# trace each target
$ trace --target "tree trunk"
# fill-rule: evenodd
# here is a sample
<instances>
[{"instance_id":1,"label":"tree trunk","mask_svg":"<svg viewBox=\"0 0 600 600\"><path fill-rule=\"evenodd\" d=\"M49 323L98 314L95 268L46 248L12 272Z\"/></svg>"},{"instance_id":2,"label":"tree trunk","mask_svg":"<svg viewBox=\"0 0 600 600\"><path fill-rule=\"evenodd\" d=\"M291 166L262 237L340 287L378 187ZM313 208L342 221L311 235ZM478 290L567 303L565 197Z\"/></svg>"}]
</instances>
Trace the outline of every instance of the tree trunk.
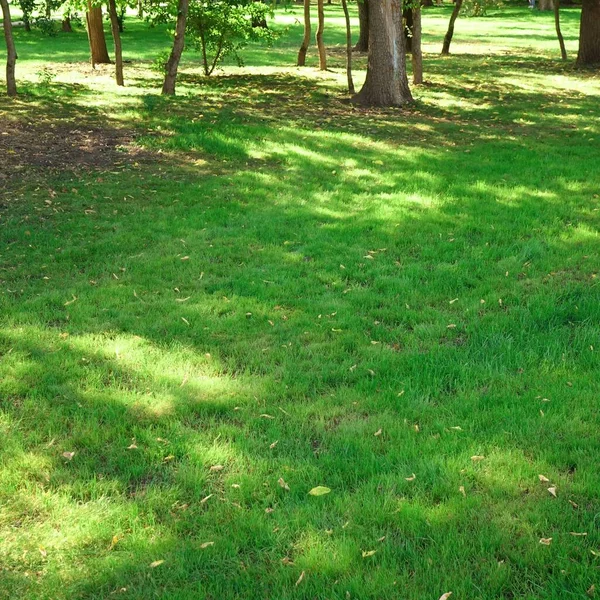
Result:
<instances>
[{"instance_id":1,"label":"tree trunk","mask_svg":"<svg viewBox=\"0 0 600 600\"><path fill-rule=\"evenodd\" d=\"M358 0L359 34L358 41L354 49L358 52L367 52L369 44L369 29L368 6L368 0Z\"/></svg>"},{"instance_id":2,"label":"tree trunk","mask_svg":"<svg viewBox=\"0 0 600 600\"><path fill-rule=\"evenodd\" d=\"M425 7L429 7L434 6L433 0L423 0L422 2L422 6Z\"/></svg>"},{"instance_id":3,"label":"tree trunk","mask_svg":"<svg viewBox=\"0 0 600 600\"><path fill-rule=\"evenodd\" d=\"M7 54L6 72L7 92L8 96L17 96L17 91L15 73L15 69L17 57L12 30L12 24L8 0L0 0L0 4L2 9L4 35L6 44Z\"/></svg>"},{"instance_id":4,"label":"tree trunk","mask_svg":"<svg viewBox=\"0 0 600 600\"><path fill-rule=\"evenodd\" d=\"M29 14L23 13L23 17L24 31L27 32L31 32L31 22Z\"/></svg>"},{"instance_id":5,"label":"tree trunk","mask_svg":"<svg viewBox=\"0 0 600 600\"><path fill-rule=\"evenodd\" d=\"M63 18L61 28L61 32L72 33L73 31L70 16L69 18L68 16Z\"/></svg>"},{"instance_id":6,"label":"tree trunk","mask_svg":"<svg viewBox=\"0 0 600 600\"><path fill-rule=\"evenodd\" d=\"M538 10L543 11L548 11L553 10L553 0L539 0L538 3Z\"/></svg>"},{"instance_id":7,"label":"tree trunk","mask_svg":"<svg viewBox=\"0 0 600 600\"><path fill-rule=\"evenodd\" d=\"M352 96L355 92L352 74L352 36L349 12L347 5L347 0L341 0L345 18L346 30L346 57L347 59L346 66L348 85L348 91Z\"/></svg>"},{"instance_id":8,"label":"tree trunk","mask_svg":"<svg viewBox=\"0 0 600 600\"><path fill-rule=\"evenodd\" d=\"M310 42L311 34L310 7L310 0L304 0L304 35L303 39L302 44L299 51L297 61L297 66L305 66L306 56Z\"/></svg>"},{"instance_id":9,"label":"tree trunk","mask_svg":"<svg viewBox=\"0 0 600 600\"><path fill-rule=\"evenodd\" d=\"M412 33L411 50L413 77L413 82L415 85L423 83L422 45L421 43L422 39L421 7L418 1L413 7L413 22Z\"/></svg>"},{"instance_id":10,"label":"tree trunk","mask_svg":"<svg viewBox=\"0 0 600 600\"><path fill-rule=\"evenodd\" d=\"M316 41L318 49L319 57L319 66L320 70L327 70L327 66L326 51L325 46L323 41L324 21L324 4L323 0L317 0L318 20L318 26L316 34Z\"/></svg>"},{"instance_id":11,"label":"tree trunk","mask_svg":"<svg viewBox=\"0 0 600 600\"><path fill-rule=\"evenodd\" d=\"M406 70L406 57L402 19L402 9L400 0L369 0L369 50L366 79L362 89L355 97L356 102L366 106L400 106L413 102L408 82Z\"/></svg>"},{"instance_id":12,"label":"tree trunk","mask_svg":"<svg viewBox=\"0 0 600 600\"><path fill-rule=\"evenodd\" d=\"M124 86L122 50L119 22L115 0L108 0L108 5L111 24L111 28L114 45L115 59L115 72L116 82L118 86Z\"/></svg>"},{"instance_id":13,"label":"tree trunk","mask_svg":"<svg viewBox=\"0 0 600 600\"><path fill-rule=\"evenodd\" d=\"M600 0L583 0L582 5L580 27L579 50L576 63L579 66L591 66L600 64Z\"/></svg>"},{"instance_id":14,"label":"tree trunk","mask_svg":"<svg viewBox=\"0 0 600 600\"><path fill-rule=\"evenodd\" d=\"M92 6L91 0L88 0L86 17L89 45L90 45L91 63L93 68L98 64L110 64L110 59L108 53L103 26L102 9L100 5Z\"/></svg>"},{"instance_id":15,"label":"tree trunk","mask_svg":"<svg viewBox=\"0 0 600 600\"><path fill-rule=\"evenodd\" d=\"M455 22L459 15L462 5L463 0L455 0L455 4L451 16L449 23L448 29L445 35L443 43L442 54L446 55L450 53L450 45L453 37L454 29Z\"/></svg>"},{"instance_id":16,"label":"tree trunk","mask_svg":"<svg viewBox=\"0 0 600 600\"><path fill-rule=\"evenodd\" d=\"M560 20L560 0L553 0L554 7L554 11L555 25L557 36L559 42L561 53L561 57L563 61L567 61L567 53L565 45L563 36L561 31Z\"/></svg>"},{"instance_id":17,"label":"tree trunk","mask_svg":"<svg viewBox=\"0 0 600 600\"><path fill-rule=\"evenodd\" d=\"M189 0L179 0L178 5L178 12L173 47L167 63L165 78L163 83L162 92L163 95L174 95L178 67L184 47L186 22L189 6Z\"/></svg>"},{"instance_id":18,"label":"tree trunk","mask_svg":"<svg viewBox=\"0 0 600 600\"><path fill-rule=\"evenodd\" d=\"M144 17L144 10L143 1L141 0L137 0L137 10L138 18L143 19Z\"/></svg>"}]
</instances>

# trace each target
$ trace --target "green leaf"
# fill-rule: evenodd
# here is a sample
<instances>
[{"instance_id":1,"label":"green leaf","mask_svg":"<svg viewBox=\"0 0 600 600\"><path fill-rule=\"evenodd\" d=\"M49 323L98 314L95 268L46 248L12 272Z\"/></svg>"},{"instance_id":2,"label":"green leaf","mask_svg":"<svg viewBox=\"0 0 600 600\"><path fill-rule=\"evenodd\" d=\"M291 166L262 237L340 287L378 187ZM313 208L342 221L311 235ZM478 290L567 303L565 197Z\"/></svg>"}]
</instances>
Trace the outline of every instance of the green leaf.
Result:
<instances>
[{"instance_id":1,"label":"green leaf","mask_svg":"<svg viewBox=\"0 0 600 600\"><path fill-rule=\"evenodd\" d=\"M308 493L309 495L316 496L320 496L325 495L331 492L331 489L327 487L323 486L318 486L311 489Z\"/></svg>"}]
</instances>

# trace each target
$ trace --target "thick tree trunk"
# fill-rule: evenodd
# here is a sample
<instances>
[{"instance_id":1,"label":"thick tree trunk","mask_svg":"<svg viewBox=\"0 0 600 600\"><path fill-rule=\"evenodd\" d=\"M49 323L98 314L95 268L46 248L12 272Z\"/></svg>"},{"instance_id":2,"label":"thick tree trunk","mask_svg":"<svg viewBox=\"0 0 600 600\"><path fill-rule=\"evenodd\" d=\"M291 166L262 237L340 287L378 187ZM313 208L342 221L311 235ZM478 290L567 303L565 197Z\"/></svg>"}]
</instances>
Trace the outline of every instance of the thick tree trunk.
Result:
<instances>
[{"instance_id":1,"label":"thick tree trunk","mask_svg":"<svg viewBox=\"0 0 600 600\"><path fill-rule=\"evenodd\" d=\"M24 13L23 16L24 31L27 32L31 32L31 21L29 15Z\"/></svg>"},{"instance_id":2,"label":"thick tree trunk","mask_svg":"<svg viewBox=\"0 0 600 600\"><path fill-rule=\"evenodd\" d=\"M352 74L352 36L349 12L347 5L347 0L341 0L345 18L346 30L346 66L348 85L348 92L353 95L355 91Z\"/></svg>"},{"instance_id":3,"label":"thick tree trunk","mask_svg":"<svg viewBox=\"0 0 600 600\"><path fill-rule=\"evenodd\" d=\"M327 66L326 51L323 39L324 23L324 4L323 0L317 0L318 20L318 26L316 34L316 41L318 49L319 57L319 66L320 70L327 70Z\"/></svg>"},{"instance_id":4,"label":"thick tree trunk","mask_svg":"<svg viewBox=\"0 0 600 600\"><path fill-rule=\"evenodd\" d=\"M124 86L122 50L119 22L115 0L108 0L108 5L111 24L111 28L114 45L115 59L115 75L117 86Z\"/></svg>"},{"instance_id":5,"label":"thick tree trunk","mask_svg":"<svg viewBox=\"0 0 600 600\"><path fill-rule=\"evenodd\" d=\"M4 34L7 52L6 74L7 90L7 94L10 96L17 96L17 91L15 73L15 69L17 57L12 30L12 24L8 0L0 0L0 4L2 9Z\"/></svg>"},{"instance_id":6,"label":"thick tree trunk","mask_svg":"<svg viewBox=\"0 0 600 600\"><path fill-rule=\"evenodd\" d=\"M184 47L186 22L189 6L189 0L179 0L178 5L178 12L173 47L167 63L165 78L163 83L162 94L167 95L174 95L177 75L178 67Z\"/></svg>"},{"instance_id":7,"label":"thick tree trunk","mask_svg":"<svg viewBox=\"0 0 600 600\"><path fill-rule=\"evenodd\" d=\"M142 19L144 18L144 9L143 0L137 0L137 13L139 18Z\"/></svg>"},{"instance_id":8,"label":"thick tree trunk","mask_svg":"<svg viewBox=\"0 0 600 600\"><path fill-rule=\"evenodd\" d=\"M537 6L540 11L548 11L553 10L553 0L538 0Z\"/></svg>"},{"instance_id":9,"label":"thick tree trunk","mask_svg":"<svg viewBox=\"0 0 600 600\"><path fill-rule=\"evenodd\" d=\"M73 31L70 17L64 17L62 21L61 27L61 31L64 32L68 33L72 33Z\"/></svg>"},{"instance_id":10,"label":"thick tree trunk","mask_svg":"<svg viewBox=\"0 0 600 600\"><path fill-rule=\"evenodd\" d=\"M358 41L354 49L358 52L367 52L369 43L369 30L368 7L368 0L358 0L359 34Z\"/></svg>"},{"instance_id":11,"label":"thick tree trunk","mask_svg":"<svg viewBox=\"0 0 600 600\"><path fill-rule=\"evenodd\" d=\"M554 8L554 12L555 26L561 52L561 57L563 61L567 61L567 54L563 36L562 33L560 23L560 0L553 0Z\"/></svg>"},{"instance_id":12,"label":"thick tree trunk","mask_svg":"<svg viewBox=\"0 0 600 600\"><path fill-rule=\"evenodd\" d=\"M306 59L306 55L310 44L311 34L310 7L310 0L304 0L304 34L302 44L299 51L297 61L297 66L305 66Z\"/></svg>"},{"instance_id":13,"label":"thick tree trunk","mask_svg":"<svg viewBox=\"0 0 600 600\"><path fill-rule=\"evenodd\" d=\"M453 37L454 29L455 22L459 15L462 5L463 0L455 0L455 4L451 16L449 23L448 29L445 35L443 43L442 54L446 55L450 53L450 45Z\"/></svg>"},{"instance_id":14,"label":"thick tree trunk","mask_svg":"<svg viewBox=\"0 0 600 600\"><path fill-rule=\"evenodd\" d=\"M425 7L429 7L434 6L433 0L423 0L422 2L422 6Z\"/></svg>"},{"instance_id":15,"label":"thick tree trunk","mask_svg":"<svg viewBox=\"0 0 600 600\"><path fill-rule=\"evenodd\" d=\"M103 26L102 9L100 5L92 6L91 0L88 0L87 6L88 10L86 14L88 37L90 47L91 63L93 68L97 64L110 64L110 59L108 53Z\"/></svg>"},{"instance_id":16,"label":"thick tree trunk","mask_svg":"<svg viewBox=\"0 0 600 600\"><path fill-rule=\"evenodd\" d=\"M406 57L402 19L402 9L400 0L369 0L369 52L366 79L362 89L355 97L356 102L366 106L401 106L412 102L413 100L409 87L406 70Z\"/></svg>"},{"instance_id":17,"label":"thick tree trunk","mask_svg":"<svg viewBox=\"0 0 600 600\"><path fill-rule=\"evenodd\" d=\"M580 25L579 51L577 58L577 66L587 66L600 65L600 0L583 0Z\"/></svg>"},{"instance_id":18,"label":"thick tree trunk","mask_svg":"<svg viewBox=\"0 0 600 600\"><path fill-rule=\"evenodd\" d=\"M423 83L422 45L421 5L417 2L413 8L413 24L412 31L411 52L413 76L413 82L415 85Z\"/></svg>"}]
</instances>

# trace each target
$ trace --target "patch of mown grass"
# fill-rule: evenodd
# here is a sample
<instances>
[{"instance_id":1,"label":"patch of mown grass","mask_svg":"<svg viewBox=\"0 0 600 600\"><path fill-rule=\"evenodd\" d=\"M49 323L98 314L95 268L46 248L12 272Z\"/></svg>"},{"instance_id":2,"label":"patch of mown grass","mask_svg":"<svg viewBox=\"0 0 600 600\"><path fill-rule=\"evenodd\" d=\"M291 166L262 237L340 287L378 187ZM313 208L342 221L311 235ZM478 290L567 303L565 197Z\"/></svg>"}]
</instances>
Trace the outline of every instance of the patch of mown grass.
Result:
<instances>
[{"instance_id":1,"label":"patch of mown grass","mask_svg":"<svg viewBox=\"0 0 600 600\"><path fill-rule=\"evenodd\" d=\"M434 599L451 590L456 598L581 598L598 580L598 330L600 311L598 280L598 79L543 56L481 56L471 29L472 55L427 59L429 85L417 90L418 106L406 111L365 111L341 102L335 76L230 69L225 76L199 82L192 71L184 72L181 97L166 100L150 93L142 81L121 93L90 80L73 95L37 93L9 105L19 121L64 119L72 128L134 126L142 152L111 168L24 172L7 183L0 197L0 392L2 447L0 474L0 591L10 598L382 598ZM307 495L318 484L332 489L325 497ZM477 23L508 27L509 21L482 19Z\"/></svg>"}]
</instances>

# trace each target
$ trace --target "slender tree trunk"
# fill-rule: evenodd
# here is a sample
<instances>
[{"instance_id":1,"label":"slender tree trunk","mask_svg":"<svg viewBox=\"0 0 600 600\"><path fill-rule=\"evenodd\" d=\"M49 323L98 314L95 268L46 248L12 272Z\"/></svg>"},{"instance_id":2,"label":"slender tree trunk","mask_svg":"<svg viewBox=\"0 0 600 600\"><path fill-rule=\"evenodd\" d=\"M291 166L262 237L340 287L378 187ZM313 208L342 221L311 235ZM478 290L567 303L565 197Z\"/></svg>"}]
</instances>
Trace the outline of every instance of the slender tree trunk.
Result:
<instances>
[{"instance_id":1,"label":"slender tree trunk","mask_svg":"<svg viewBox=\"0 0 600 600\"><path fill-rule=\"evenodd\" d=\"M111 28L114 45L115 59L115 75L117 86L124 86L122 50L119 22L115 0L108 0L108 5L111 24Z\"/></svg>"},{"instance_id":2,"label":"slender tree trunk","mask_svg":"<svg viewBox=\"0 0 600 600\"><path fill-rule=\"evenodd\" d=\"M88 9L86 15L88 38L90 47L91 61L93 69L96 64L110 64L110 59L108 53L103 26L102 11L101 5L93 6L90 0L86 3Z\"/></svg>"},{"instance_id":3,"label":"slender tree trunk","mask_svg":"<svg viewBox=\"0 0 600 600\"><path fill-rule=\"evenodd\" d=\"M143 0L137 0L137 13L139 18L142 19L144 18L144 11Z\"/></svg>"},{"instance_id":4,"label":"slender tree trunk","mask_svg":"<svg viewBox=\"0 0 600 600\"><path fill-rule=\"evenodd\" d=\"M408 82L406 70L406 56L402 18L402 8L400 0L369 0L369 52L366 79L362 89L355 97L355 102L367 106L400 106L413 102Z\"/></svg>"},{"instance_id":5,"label":"slender tree trunk","mask_svg":"<svg viewBox=\"0 0 600 600\"><path fill-rule=\"evenodd\" d=\"M413 82L415 85L423 83L422 42L422 30L421 7L420 3L417 1L413 7L413 24L412 31L411 52L413 76Z\"/></svg>"},{"instance_id":6,"label":"slender tree trunk","mask_svg":"<svg viewBox=\"0 0 600 600\"><path fill-rule=\"evenodd\" d=\"M459 15L462 5L463 0L455 0L455 4L451 16L449 23L448 29L445 35L443 43L442 54L446 55L450 53L450 45L453 37L454 29L455 22Z\"/></svg>"},{"instance_id":7,"label":"slender tree trunk","mask_svg":"<svg viewBox=\"0 0 600 600\"><path fill-rule=\"evenodd\" d=\"M354 95L355 91L352 74L352 36L349 12L347 4L347 0L341 0L345 18L346 30L346 57L347 59L346 66L348 85L348 90L349 94Z\"/></svg>"},{"instance_id":8,"label":"slender tree trunk","mask_svg":"<svg viewBox=\"0 0 600 600\"><path fill-rule=\"evenodd\" d=\"M12 24L8 0L0 0L0 4L2 9L4 35L6 44L7 54L6 72L7 92L8 96L17 96L17 91L15 73L15 69L17 57L12 30Z\"/></svg>"},{"instance_id":9,"label":"slender tree trunk","mask_svg":"<svg viewBox=\"0 0 600 600\"><path fill-rule=\"evenodd\" d=\"M178 67L184 47L186 22L189 6L189 0L179 0L178 5L178 12L173 47L167 65L165 77L162 89L162 94L167 95L174 95L177 75Z\"/></svg>"},{"instance_id":10,"label":"slender tree trunk","mask_svg":"<svg viewBox=\"0 0 600 600\"><path fill-rule=\"evenodd\" d=\"M600 0L583 0L582 5L580 27L579 50L577 58L577 66L591 66L600 64Z\"/></svg>"},{"instance_id":11,"label":"slender tree trunk","mask_svg":"<svg viewBox=\"0 0 600 600\"><path fill-rule=\"evenodd\" d=\"M559 42L562 60L565 61L567 60L567 53L561 29L560 22L560 0L553 0L554 12L555 25L557 36Z\"/></svg>"},{"instance_id":12,"label":"slender tree trunk","mask_svg":"<svg viewBox=\"0 0 600 600\"><path fill-rule=\"evenodd\" d=\"M354 49L358 52L367 52L369 44L369 29L368 6L368 0L358 0L357 4L358 6L359 28L359 38Z\"/></svg>"},{"instance_id":13,"label":"slender tree trunk","mask_svg":"<svg viewBox=\"0 0 600 600\"><path fill-rule=\"evenodd\" d=\"M323 0L317 0L318 18L318 28L316 34L316 41L318 49L319 57L319 66L320 70L327 70L327 66L326 51L325 46L323 41L324 21L324 4Z\"/></svg>"},{"instance_id":14,"label":"slender tree trunk","mask_svg":"<svg viewBox=\"0 0 600 600\"><path fill-rule=\"evenodd\" d=\"M29 14L25 13L23 13L23 17L24 31L27 32L31 32L31 22Z\"/></svg>"},{"instance_id":15,"label":"slender tree trunk","mask_svg":"<svg viewBox=\"0 0 600 600\"><path fill-rule=\"evenodd\" d=\"M304 0L304 34L302 44L299 51L297 61L297 66L305 66L306 56L310 42L311 36L310 6L310 0Z\"/></svg>"},{"instance_id":16,"label":"slender tree trunk","mask_svg":"<svg viewBox=\"0 0 600 600\"><path fill-rule=\"evenodd\" d=\"M68 16L63 18L61 26L61 32L72 33L73 31L70 16L69 18Z\"/></svg>"}]
</instances>

